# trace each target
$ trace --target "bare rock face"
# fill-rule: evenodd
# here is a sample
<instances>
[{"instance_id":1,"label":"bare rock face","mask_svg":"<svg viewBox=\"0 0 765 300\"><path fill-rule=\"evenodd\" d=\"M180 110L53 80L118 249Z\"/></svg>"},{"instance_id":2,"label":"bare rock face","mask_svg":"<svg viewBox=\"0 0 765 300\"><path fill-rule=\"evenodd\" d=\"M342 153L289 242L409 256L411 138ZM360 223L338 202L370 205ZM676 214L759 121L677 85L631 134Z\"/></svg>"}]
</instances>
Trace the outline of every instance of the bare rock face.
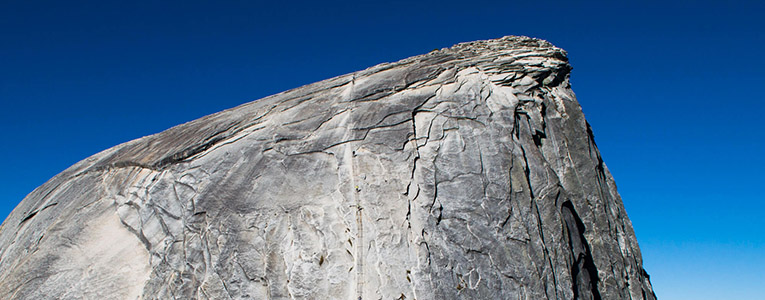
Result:
<instances>
[{"instance_id":1,"label":"bare rock face","mask_svg":"<svg viewBox=\"0 0 765 300\"><path fill-rule=\"evenodd\" d=\"M570 69L565 52L544 41L523 37L507 37L495 40L471 42L319 82L255 101L105 150L67 169L28 195L0 227L0 294L12 299L230 299L655 299L630 221L568 81Z\"/></svg>"}]
</instances>

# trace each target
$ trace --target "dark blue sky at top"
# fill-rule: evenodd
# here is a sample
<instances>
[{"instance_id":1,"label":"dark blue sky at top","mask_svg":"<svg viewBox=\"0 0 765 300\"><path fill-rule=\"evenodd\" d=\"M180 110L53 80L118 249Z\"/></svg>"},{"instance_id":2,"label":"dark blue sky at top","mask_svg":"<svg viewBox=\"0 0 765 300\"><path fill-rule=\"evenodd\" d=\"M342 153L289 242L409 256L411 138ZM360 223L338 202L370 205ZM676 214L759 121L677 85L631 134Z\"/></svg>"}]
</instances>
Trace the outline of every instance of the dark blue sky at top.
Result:
<instances>
[{"instance_id":1,"label":"dark blue sky at top","mask_svg":"<svg viewBox=\"0 0 765 300\"><path fill-rule=\"evenodd\" d=\"M765 284L765 198L762 191L765 166L764 98L765 78L765 5L760 1L621 1L574 3L563 1L420 1L353 2L165 1L4 1L0 1L0 154L4 171L0 173L0 216L4 218L26 194L72 164L102 150L231 107L298 86L467 41L513 35L539 37L567 50L573 66L572 86L595 133L596 141L616 181L637 235L656 293L662 299L755 299Z\"/></svg>"}]
</instances>

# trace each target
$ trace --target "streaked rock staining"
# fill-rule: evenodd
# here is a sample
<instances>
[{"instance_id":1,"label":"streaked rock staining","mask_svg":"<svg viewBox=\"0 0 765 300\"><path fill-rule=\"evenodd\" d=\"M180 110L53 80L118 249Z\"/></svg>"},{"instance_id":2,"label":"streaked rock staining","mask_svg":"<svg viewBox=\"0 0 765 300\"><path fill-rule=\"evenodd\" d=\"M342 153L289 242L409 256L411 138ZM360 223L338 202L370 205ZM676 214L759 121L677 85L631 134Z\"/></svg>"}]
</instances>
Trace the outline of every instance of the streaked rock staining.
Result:
<instances>
[{"instance_id":1,"label":"streaked rock staining","mask_svg":"<svg viewBox=\"0 0 765 300\"><path fill-rule=\"evenodd\" d=\"M594 143L592 132L570 87L567 52L539 39L512 36L494 40L471 42L315 83L232 108L104 151L75 164L28 195L0 227L0 294L11 299L605 299L655 299L631 225L611 176Z\"/></svg>"}]
</instances>

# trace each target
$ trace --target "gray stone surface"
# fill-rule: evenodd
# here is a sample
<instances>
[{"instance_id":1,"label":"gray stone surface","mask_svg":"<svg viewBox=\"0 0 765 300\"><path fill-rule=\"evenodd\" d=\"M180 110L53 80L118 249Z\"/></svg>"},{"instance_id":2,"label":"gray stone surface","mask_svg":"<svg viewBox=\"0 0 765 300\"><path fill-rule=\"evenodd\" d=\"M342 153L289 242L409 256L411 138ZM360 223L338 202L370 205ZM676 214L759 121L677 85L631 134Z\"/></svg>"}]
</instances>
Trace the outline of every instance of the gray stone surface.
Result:
<instances>
[{"instance_id":1,"label":"gray stone surface","mask_svg":"<svg viewBox=\"0 0 765 300\"><path fill-rule=\"evenodd\" d=\"M65 170L27 196L0 227L0 294L12 299L171 299L655 299L635 236L612 177L600 157L591 132L568 82L570 68L564 51L544 41L523 37L505 38L467 43L312 84L255 101L105 150Z\"/></svg>"}]
</instances>

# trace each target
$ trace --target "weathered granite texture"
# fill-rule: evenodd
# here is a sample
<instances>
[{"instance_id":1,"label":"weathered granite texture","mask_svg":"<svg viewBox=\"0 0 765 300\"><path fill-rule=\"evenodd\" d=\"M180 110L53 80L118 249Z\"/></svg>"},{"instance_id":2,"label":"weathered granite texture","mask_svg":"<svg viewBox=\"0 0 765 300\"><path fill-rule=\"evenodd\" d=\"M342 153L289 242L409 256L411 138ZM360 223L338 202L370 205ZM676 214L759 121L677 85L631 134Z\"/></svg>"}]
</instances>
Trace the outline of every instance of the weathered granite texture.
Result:
<instances>
[{"instance_id":1,"label":"weathered granite texture","mask_svg":"<svg viewBox=\"0 0 765 300\"><path fill-rule=\"evenodd\" d=\"M509 37L466 43L301 87L212 115L103 151L67 169L28 195L0 227L0 294L12 299L156 299L294 299L655 299L633 230L611 176L600 157L591 132L568 82L570 68L564 51L544 41L525 37Z\"/></svg>"}]
</instances>

